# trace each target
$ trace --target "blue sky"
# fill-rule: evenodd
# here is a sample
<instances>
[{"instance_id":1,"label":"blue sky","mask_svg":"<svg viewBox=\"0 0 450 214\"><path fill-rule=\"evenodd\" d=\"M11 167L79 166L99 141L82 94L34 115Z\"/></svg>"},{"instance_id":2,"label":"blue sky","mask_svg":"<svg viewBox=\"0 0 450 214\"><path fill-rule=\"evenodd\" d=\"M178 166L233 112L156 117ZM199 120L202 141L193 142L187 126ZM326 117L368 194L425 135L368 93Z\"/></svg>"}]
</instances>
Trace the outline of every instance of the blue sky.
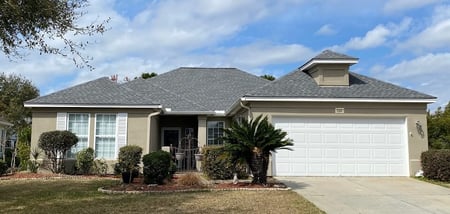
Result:
<instances>
[{"instance_id":1,"label":"blue sky","mask_svg":"<svg viewBox=\"0 0 450 214\"><path fill-rule=\"evenodd\" d=\"M70 59L52 55L40 55L34 52L29 52L25 60L10 61L5 57L0 57L0 70L6 73L16 73L30 79L40 90L42 95L100 77L118 74L120 79L137 76L144 72L164 73L181 66L220 67L236 67L256 75L269 74L279 77L299 67L309 59L325 49L329 49L359 58L359 63L351 67L352 71L439 97L437 102L429 106L432 110L439 106L445 106L450 99L450 1L436 0L384 0L372 1L350 0L327 0L317 1L295 0L274 1L266 0L243 0L237 1L215 0L178 0L156 1L132 0L125 1L113 0L91 0L87 10L88 14L80 20L80 24L110 18L109 29L105 34L87 38L73 38L77 40L90 39L91 45L82 52L94 58L91 64L95 67L94 71L76 68Z\"/></svg>"}]
</instances>

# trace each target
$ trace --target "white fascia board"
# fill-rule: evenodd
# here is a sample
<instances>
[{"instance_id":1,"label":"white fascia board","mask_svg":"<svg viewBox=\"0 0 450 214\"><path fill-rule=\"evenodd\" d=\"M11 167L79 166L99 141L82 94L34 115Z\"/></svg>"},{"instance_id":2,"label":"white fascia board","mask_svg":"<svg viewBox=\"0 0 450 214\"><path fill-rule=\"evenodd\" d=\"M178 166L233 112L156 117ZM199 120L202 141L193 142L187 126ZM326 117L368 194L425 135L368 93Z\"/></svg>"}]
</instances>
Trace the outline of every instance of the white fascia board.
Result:
<instances>
[{"instance_id":1,"label":"white fascia board","mask_svg":"<svg viewBox=\"0 0 450 214\"><path fill-rule=\"evenodd\" d=\"M145 109L149 108L156 109L161 109L163 105L104 105L76 104L24 104L24 107L31 107L29 108L37 107L56 108L119 108L136 109L145 108Z\"/></svg>"},{"instance_id":2,"label":"white fascia board","mask_svg":"<svg viewBox=\"0 0 450 214\"><path fill-rule=\"evenodd\" d=\"M300 70L305 70L311 67L316 64L354 64L358 63L359 60L357 59L349 59L331 60L327 60L315 59L308 62L308 63L300 67Z\"/></svg>"},{"instance_id":3,"label":"white fascia board","mask_svg":"<svg viewBox=\"0 0 450 214\"><path fill-rule=\"evenodd\" d=\"M164 115L206 115L221 116L225 116L225 111L220 110L212 111L175 111L171 110L173 111L164 111Z\"/></svg>"},{"instance_id":4,"label":"white fascia board","mask_svg":"<svg viewBox=\"0 0 450 214\"><path fill-rule=\"evenodd\" d=\"M432 103L436 102L436 99L382 99L360 98L287 98L267 97L244 97L240 99L243 101L268 101L291 102L359 102L357 103L363 102L386 103Z\"/></svg>"}]
</instances>

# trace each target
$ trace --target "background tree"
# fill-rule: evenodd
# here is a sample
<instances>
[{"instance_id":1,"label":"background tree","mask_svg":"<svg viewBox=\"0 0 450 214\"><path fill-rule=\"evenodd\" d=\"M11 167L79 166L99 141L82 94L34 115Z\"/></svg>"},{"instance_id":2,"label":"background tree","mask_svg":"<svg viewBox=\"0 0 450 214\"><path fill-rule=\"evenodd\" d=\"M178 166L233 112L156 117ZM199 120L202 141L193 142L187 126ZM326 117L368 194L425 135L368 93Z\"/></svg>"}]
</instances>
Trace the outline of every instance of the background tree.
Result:
<instances>
[{"instance_id":1,"label":"background tree","mask_svg":"<svg viewBox=\"0 0 450 214\"><path fill-rule=\"evenodd\" d=\"M276 78L275 77L271 75L266 74L259 77L266 79L270 81L274 81Z\"/></svg>"},{"instance_id":2,"label":"background tree","mask_svg":"<svg viewBox=\"0 0 450 214\"><path fill-rule=\"evenodd\" d=\"M150 73L146 72L148 73L142 73L141 76L142 79L147 79L157 76L157 73L154 72Z\"/></svg>"},{"instance_id":3,"label":"background tree","mask_svg":"<svg viewBox=\"0 0 450 214\"><path fill-rule=\"evenodd\" d=\"M105 32L105 25L110 19L103 21L99 24L90 24L85 26L81 26L77 24L80 18L86 13L84 10L88 4L88 0L26 0L22 1L12 0L0 0L0 43L3 53L9 57L21 58L24 55L19 51L24 49L33 50L37 50L42 54L55 54L65 56L70 55L76 65L81 67L85 65L92 69L88 63L90 58L81 54L80 50L85 48L89 41L76 41L74 38L85 35L90 36L96 34ZM61 47L51 45L51 40L60 40L65 45Z\"/></svg>"},{"instance_id":4,"label":"background tree","mask_svg":"<svg viewBox=\"0 0 450 214\"><path fill-rule=\"evenodd\" d=\"M225 134L223 138L225 142L224 149L230 151L235 160L236 161L241 159L247 163L253 175L252 183L267 184L267 172L270 153L278 149L291 149L286 147L293 145L292 140L286 138L287 133L279 129L277 129L269 122L267 117L263 117L261 115L256 118L249 121L244 119L242 122L233 122L230 128L224 130Z\"/></svg>"},{"instance_id":5,"label":"background tree","mask_svg":"<svg viewBox=\"0 0 450 214\"><path fill-rule=\"evenodd\" d=\"M39 93L38 89L28 80L22 77L13 74L9 75L3 74L5 73L0 73L0 116L7 120L14 125L8 129L8 135L15 133L19 134L19 141L27 141L27 145L29 142L28 137L20 138L22 130L24 130L24 135L28 134L27 133L26 129L30 128L31 114L31 110L23 106L24 101L32 99L37 97ZM4 142L0 142L3 150L5 147ZM3 151L3 154L5 155L5 151ZM5 160L6 156L2 158Z\"/></svg>"},{"instance_id":6,"label":"background tree","mask_svg":"<svg viewBox=\"0 0 450 214\"><path fill-rule=\"evenodd\" d=\"M38 146L42 149L47 157L51 164L50 170L54 173L60 173L64 171L63 165L67 152L73 146L78 142L77 136L69 131L48 131L50 132L45 132L40 135Z\"/></svg>"},{"instance_id":7,"label":"background tree","mask_svg":"<svg viewBox=\"0 0 450 214\"><path fill-rule=\"evenodd\" d=\"M429 144L429 148L436 149L450 149L450 101L444 109L443 111L440 106L433 114L428 111L427 115L428 135L429 135L428 140Z\"/></svg>"}]
</instances>

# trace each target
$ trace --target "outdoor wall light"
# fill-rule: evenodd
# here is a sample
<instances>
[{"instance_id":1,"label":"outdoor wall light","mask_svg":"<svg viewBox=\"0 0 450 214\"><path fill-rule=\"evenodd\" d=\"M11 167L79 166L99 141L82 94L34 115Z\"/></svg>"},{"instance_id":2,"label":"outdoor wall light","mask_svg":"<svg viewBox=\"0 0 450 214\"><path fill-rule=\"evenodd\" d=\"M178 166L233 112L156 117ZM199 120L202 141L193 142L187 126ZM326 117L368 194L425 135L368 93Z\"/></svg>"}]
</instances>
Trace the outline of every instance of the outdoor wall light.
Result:
<instances>
[{"instance_id":1,"label":"outdoor wall light","mask_svg":"<svg viewBox=\"0 0 450 214\"><path fill-rule=\"evenodd\" d=\"M422 138L424 137L424 133L422 125L420 122L421 121L416 121L416 128L419 134Z\"/></svg>"}]
</instances>

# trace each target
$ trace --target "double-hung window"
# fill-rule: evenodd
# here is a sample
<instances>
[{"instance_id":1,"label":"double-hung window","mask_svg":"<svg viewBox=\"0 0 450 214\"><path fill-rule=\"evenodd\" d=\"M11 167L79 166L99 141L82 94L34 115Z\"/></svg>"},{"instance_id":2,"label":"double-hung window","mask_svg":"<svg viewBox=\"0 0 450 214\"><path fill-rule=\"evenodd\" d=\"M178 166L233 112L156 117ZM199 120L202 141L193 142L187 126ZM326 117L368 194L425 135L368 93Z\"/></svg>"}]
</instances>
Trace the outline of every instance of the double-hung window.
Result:
<instances>
[{"instance_id":1,"label":"double-hung window","mask_svg":"<svg viewBox=\"0 0 450 214\"><path fill-rule=\"evenodd\" d=\"M87 113L68 113L67 116L67 130L75 134L78 138L78 143L72 147L68 154L66 155L70 158L75 158L76 153L83 149L87 148L88 146L89 130L89 114Z\"/></svg>"},{"instance_id":2,"label":"double-hung window","mask_svg":"<svg viewBox=\"0 0 450 214\"><path fill-rule=\"evenodd\" d=\"M97 114L96 117L95 141L95 158L103 158L109 160L115 159L116 145L116 114Z\"/></svg>"},{"instance_id":3,"label":"double-hung window","mask_svg":"<svg viewBox=\"0 0 450 214\"><path fill-rule=\"evenodd\" d=\"M219 145L223 144L223 142L220 138L223 136L224 122L222 121L208 121L207 124L207 144L210 145Z\"/></svg>"}]
</instances>

